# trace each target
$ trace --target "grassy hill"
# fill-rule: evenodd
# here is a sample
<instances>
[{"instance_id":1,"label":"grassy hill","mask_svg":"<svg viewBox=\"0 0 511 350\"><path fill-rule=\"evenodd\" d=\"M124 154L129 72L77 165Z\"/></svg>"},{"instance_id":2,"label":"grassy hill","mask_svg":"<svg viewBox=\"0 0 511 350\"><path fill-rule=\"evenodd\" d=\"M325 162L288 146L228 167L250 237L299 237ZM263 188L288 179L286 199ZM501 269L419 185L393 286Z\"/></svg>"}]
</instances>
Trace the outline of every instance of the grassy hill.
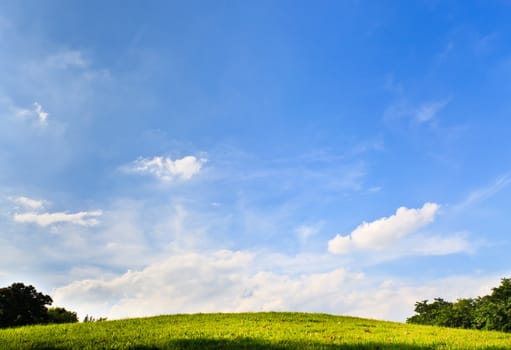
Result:
<instances>
[{"instance_id":1,"label":"grassy hill","mask_svg":"<svg viewBox=\"0 0 511 350\"><path fill-rule=\"evenodd\" d=\"M208 314L178 315L88 323L42 326L33 326L0 330L0 349L178 349L271 349L275 350L294 349L405 349L415 350L432 349L511 349L511 334L495 332L475 331L413 325L323 314L291 313L245 313L241 314Z\"/></svg>"}]
</instances>

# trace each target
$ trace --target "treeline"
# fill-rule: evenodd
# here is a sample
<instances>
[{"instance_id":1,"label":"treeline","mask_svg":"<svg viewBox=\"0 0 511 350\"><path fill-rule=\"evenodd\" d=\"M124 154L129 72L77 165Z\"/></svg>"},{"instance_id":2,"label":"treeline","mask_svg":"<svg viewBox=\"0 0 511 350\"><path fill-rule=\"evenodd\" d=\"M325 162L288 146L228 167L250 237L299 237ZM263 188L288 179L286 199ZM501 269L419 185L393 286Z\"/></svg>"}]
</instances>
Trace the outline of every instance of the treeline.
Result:
<instances>
[{"instance_id":1,"label":"treeline","mask_svg":"<svg viewBox=\"0 0 511 350\"><path fill-rule=\"evenodd\" d=\"M428 300L417 302L414 310L416 314L406 320L407 323L441 326L459 328L493 330L511 332L511 278L503 278L499 287L493 288L491 294L482 297L463 299L459 299L455 302L450 302L440 298L435 298L433 302L429 303Z\"/></svg>"},{"instance_id":2,"label":"treeline","mask_svg":"<svg viewBox=\"0 0 511 350\"><path fill-rule=\"evenodd\" d=\"M47 305L51 305L53 301L51 297L38 292L32 285L27 286L22 283L13 283L10 287L0 288L0 328L12 327L36 324L72 323L78 322L77 313L59 307L53 308L47 308Z\"/></svg>"}]
</instances>

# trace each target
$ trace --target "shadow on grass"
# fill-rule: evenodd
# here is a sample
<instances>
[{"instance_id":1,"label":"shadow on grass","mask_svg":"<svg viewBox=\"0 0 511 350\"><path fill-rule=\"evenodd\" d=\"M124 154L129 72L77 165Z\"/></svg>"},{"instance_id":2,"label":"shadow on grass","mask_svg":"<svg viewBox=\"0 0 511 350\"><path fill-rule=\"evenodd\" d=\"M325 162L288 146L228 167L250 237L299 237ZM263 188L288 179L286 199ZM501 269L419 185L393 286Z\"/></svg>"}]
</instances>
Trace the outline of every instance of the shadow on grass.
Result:
<instances>
[{"instance_id":1,"label":"shadow on grass","mask_svg":"<svg viewBox=\"0 0 511 350\"><path fill-rule=\"evenodd\" d=\"M143 345L119 346L115 346L116 349L137 350L183 350L187 349L192 350L198 349L221 350L244 350L253 349L282 350L315 349L332 350L336 349L345 350L389 350L393 349L404 350L423 350L444 349L447 344L443 343L427 345L416 345L400 343L389 344L372 342L357 344L328 344L317 342L291 342L273 343L258 339L248 338L243 338L235 340L199 338L197 339L184 339L172 340L163 345L157 346ZM37 350L58 350L69 349L69 347L51 346L30 346L30 349ZM489 346L479 349L498 350L504 350L510 348ZM97 349L111 349L107 346L98 344Z\"/></svg>"},{"instance_id":2,"label":"shadow on grass","mask_svg":"<svg viewBox=\"0 0 511 350\"><path fill-rule=\"evenodd\" d=\"M209 339L182 339L173 341L169 343L167 349L232 349L236 350L245 349L261 349L276 350L321 349L330 350L339 349L352 350L356 349L369 350L388 350L392 349L429 350L439 348L444 348L446 344L431 345L427 346L423 345L401 344L390 344L370 342L361 344L328 344L317 342L295 342L289 341L277 344L268 342L261 339L247 338L243 338L235 340L221 339ZM485 349L499 350L503 350L506 348L489 347ZM153 348L140 348L134 347L130 349L138 349L142 350L149 349L158 349L157 347Z\"/></svg>"},{"instance_id":3,"label":"shadow on grass","mask_svg":"<svg viewBox=\"0 0 511 350\"><path fill-rule=\"evenodd\" d=\"M316 342L296 342L288 341L277 344L261 340L250 338L242 338L237 340L209 339L188 339L176 340L169 343L167 349L183 350L188 349L192 350L199 349L209 349L214 350L229 349L233 350L252 349L282 350L315 349L323 349L327 350L340 349L347 349L345 350L358 349L386 350L395 349L420 350L432 349L431 348L418 346L393 344L391 345L371 343L363 344L347 344L343 345L327 344ZM132 347L130 350L155 350L159 348Z\"/></svg>"}]
</instances>

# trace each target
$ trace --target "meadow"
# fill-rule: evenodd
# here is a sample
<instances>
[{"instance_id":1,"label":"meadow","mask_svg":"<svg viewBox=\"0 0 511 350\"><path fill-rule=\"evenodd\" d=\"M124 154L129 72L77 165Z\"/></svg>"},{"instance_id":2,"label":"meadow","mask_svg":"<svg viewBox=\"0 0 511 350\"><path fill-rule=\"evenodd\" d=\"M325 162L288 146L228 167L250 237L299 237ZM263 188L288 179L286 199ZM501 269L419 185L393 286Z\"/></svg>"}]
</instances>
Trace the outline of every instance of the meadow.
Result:
<instances>
[{"instance_id":1,"label":"meadow","mask_svg":"<svg viewBox=\"0 0 511 350\"><path fill-rule=\"evenodd\" d=\"M416 325L323 314L269 312L271 313L209 314L175 315L110 321L52 325L27 326L0 330L0 349L139 349L143 350L156 349L267 349L274 350L297 349L405 349L413 350L438 349L511 349L511 334L497 332L468 330Z\"/></svg>"}]
</instances>

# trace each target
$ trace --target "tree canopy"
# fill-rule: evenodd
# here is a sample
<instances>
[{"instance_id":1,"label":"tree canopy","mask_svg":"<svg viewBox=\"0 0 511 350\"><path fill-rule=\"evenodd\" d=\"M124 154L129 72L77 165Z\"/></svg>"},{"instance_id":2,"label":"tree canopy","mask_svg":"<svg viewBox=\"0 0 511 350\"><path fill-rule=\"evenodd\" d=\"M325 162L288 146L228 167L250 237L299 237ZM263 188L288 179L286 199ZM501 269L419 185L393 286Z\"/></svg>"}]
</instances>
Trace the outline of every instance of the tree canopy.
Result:
<instances>
[{"instance_id":1,"label":"tree canopy","mask_svg":"<svg viewBox=\"0 0 511 350\"><path fill-rule=\"evenodd\" d=\"M35 324L74 322L78 321L76 313L67 311L63 308L55 308L48 310L47 305L51 305L53 301L51 297L39 292L31 285L26 286L22 283L14 283L8 287L0 288L0 327L4 328Z\"/></svg>"},{"instance_id":2,"label":"tree canopy","mask_svg":"<svg viewBox=\"0 0 511 350\"><path fill-rule=\"evenodd\" d=\"M48 318L49 316L48 322L51 323L73 323L78 322L78 318L76 312L69 311L64 308L58 307L54 307L56 308L49 308L48 311Z\"/></svg>"},{"instance_id":3,"label":"tree canopy","mask_svg":"<svg viewBox=\"0 0 511 350\"><path fill-rule=\"evenodd\" d=\"M499 287L492 288L492 294L472 299L458 299L455 303L446 301L441 298L435 298L433 302L429 303L428 300L420 301L415 304L415 315L407 319L408 323L443 326L449 327L494 330L507 332L511 332L511 278L503 278Z\"/></svg>"},{"instance_id":4,"label":"tree canopy","mask_svg":"<svg viewBox=\"0 0 511 350\"><path fill-rule=\"evenodd\" d=\"M48 315L46 305L51 305L53 301L51 297L38 292L32 285L26 286L22 283L13 283L11 286L0 289L0 327L18 326L41 323L46 323L48 319Z\"/></svg>"}]
</instances>

